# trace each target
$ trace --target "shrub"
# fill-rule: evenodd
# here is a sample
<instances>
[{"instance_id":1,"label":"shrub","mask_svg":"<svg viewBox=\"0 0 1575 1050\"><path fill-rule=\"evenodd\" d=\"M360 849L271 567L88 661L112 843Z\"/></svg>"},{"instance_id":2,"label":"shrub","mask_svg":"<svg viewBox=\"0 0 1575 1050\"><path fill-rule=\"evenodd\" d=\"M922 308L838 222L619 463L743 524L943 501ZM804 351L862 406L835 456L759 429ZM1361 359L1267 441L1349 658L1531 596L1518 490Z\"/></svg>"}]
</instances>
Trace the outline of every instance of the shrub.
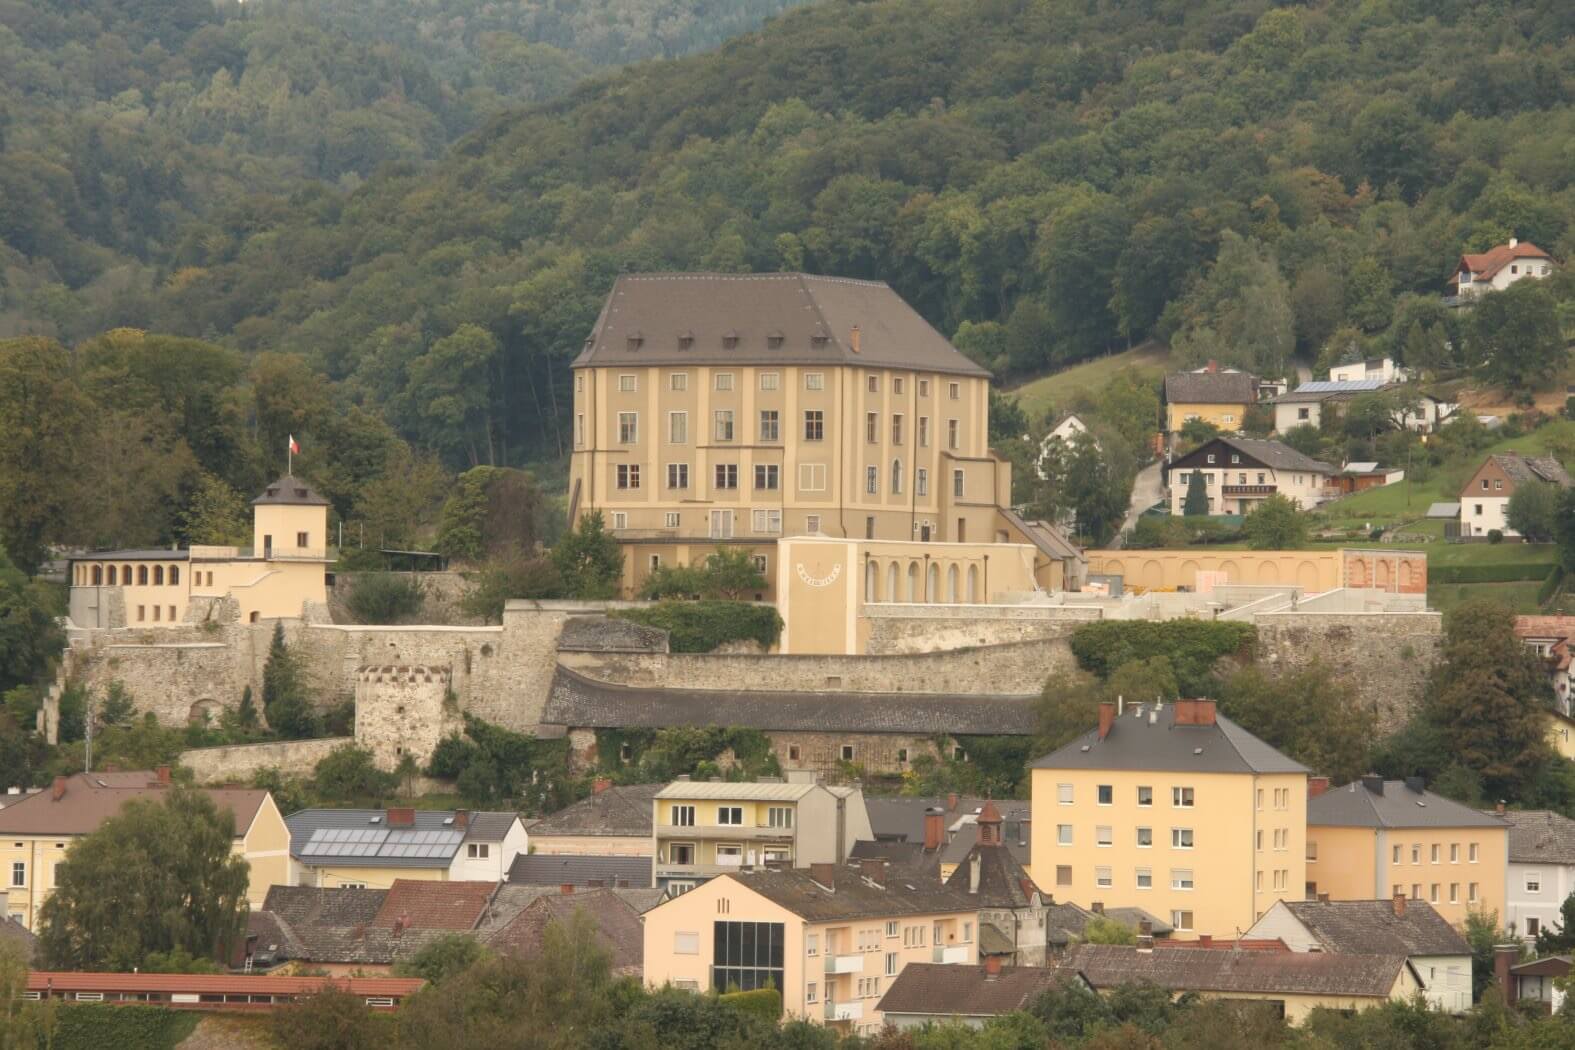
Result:
<instances>
[{"instance_id":1,"label":"shrub","mask_svg":"<svg viewBox=\"0 0 1575 1050\"><path fill-rule=\"evenodd\" d=\"M500 622L508 599L551 599L564 597L564 585L556 564L545 555L528 558L515 558L489 563L477 574L471 577L475 587L460 600L461 611L489 623Z\"/></svg>"},{"instance_id":2,"label":"shrub","mask_svg":"<svg viewBox=\"0 0 1575 1050\"><path fill-rule=\"evenodd\" d=\"M425 590L421 581L413 575L380 572L357 575L346 601L346 606L360 624L397 624L414 619L420 612L424 603Z\"/></svg>"},{"instance_id":3,"label":"shrub","mask_svg":"<svg viewBox=\"0 0 1575 1050\"><path fill-rule=\"evenodd\" d=\"M763 1021L774 1024L782 1016L782 995L777 989L768 987L749 991L726 992L718 998L722 1005L755 1017Z\"/></svg>"},{"instance_id":4,"label":"shrub","mask_svg":"<svg viewBox=\"0 0 1575 1050\"><path fill-rule=\"evenodd\" d=\"M1072 635L1071 648L1081 667L1104 679L1126 663L1163 656L1170 662L1181 696L1207 696L1213 684L1213 668L1220 658L1233 654L1250 652L1256 639L1255 627L1247 623L1181 619L1166 621L1097 621L1080 626Z\"/></svg>"},{"instance_id":5,"label":"shrub","mask_svg":"<svg viewBox=\"0 0 1575 1050\"><path fill-rule=\"evenodd\" d=\"M315 768L314 784L318 793L326 799L344 802L357 800L376 801L391 795L397 786L395 775L378 770L369 751L352 746L345 746L337 749L318 762Z\"/></svg>"},{"instance_id":6,"label":"shrub","mask_svg":"<svg viewBox=\"0 0 1575 1050\"><path fill-rule=\"evenodd\" d=\"M724 643L741 640L752 640L767 648L778 642L783 623L776 610L769 606L733 601L703 601L693 602L663 601L649 608L615 611L612 615L668 631L670 648L674 652L711 652Z\"/></svg>"},{"instance_id":7,"label":"shrub","mask_svg":"<svg viewBox=\"0 0 1575 1050\"><path fill-rule=\"evenodd\" d=\"M1491 529L1488 534L1488 540L1490 544L1497 544L1502 542L1504 535L1502 531L1497 529Z\"/></svg>"}]
</instances>

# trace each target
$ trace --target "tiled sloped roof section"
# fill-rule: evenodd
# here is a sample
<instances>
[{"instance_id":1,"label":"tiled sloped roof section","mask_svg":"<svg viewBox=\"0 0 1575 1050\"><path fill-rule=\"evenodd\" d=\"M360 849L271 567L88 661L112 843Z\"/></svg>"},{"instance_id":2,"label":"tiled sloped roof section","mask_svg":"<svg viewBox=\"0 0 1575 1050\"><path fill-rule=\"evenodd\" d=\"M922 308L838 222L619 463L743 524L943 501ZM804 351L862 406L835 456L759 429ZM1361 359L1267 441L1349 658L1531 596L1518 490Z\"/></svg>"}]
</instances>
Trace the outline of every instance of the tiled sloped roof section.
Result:
<instances>
[{"instance_id":1,"label":"tiled sloped roof section","mask_svg":"<svg viewBox=\"0 0 1575 1050\"><path fill-rule=\"evenodd\" d=\"M275 885L270 887L262 908L277 915L294 927L315 925L336 926L369 925L373 923L388 892L384 889L362 889L328 888Z\"/></svg>"},{"instance_id":2,"label":"tiled sloped roof section","mask_svg":"<svg viewBox=\"0 0 1575 1050\"><path fill-rule=\"evenodd\" d=\"M37 937L16 919L9 917L0 921L0 941L14 944L24 961L30 962L34 954Z\"/></svg>"},{"instance_id":3,"label":"tiled sloped roof section","mask_svg":"<svg viewBox=\"0 0 1575 1050\"><path fill-rule=\"evenodd\" d=\"M1158 716L1150 722L1151 705L1128 705L1103 741L1094 729L1047 756L1030 763L1030 768L1191 772L1208 773L1305 773L1309 770L1219 714L1212 725L1175 724L1176 706L1168 703L1153 713Z\"/></svg>"},{"instance_id":4,"label":"tiled sloped roof section","mask_svg":"<svg viewBox=\"0 0 1575 1050\"><path fill-rule=\"evenodd\" d=\"M889 872L885 885L879 887L850 868L838 868L834 875L834 886L829 889L815 882L807 870L754 870L719 876L732 879L810 922L831 921L924 914L943 914L977 911L978 905L966 894L917 877L910 879L897 872Z\"/></svg>"},{"instance_id":5,"label":"tiled sloped roof section","mask_svg":"<svg viewBox=\"0 0 1575 1050\"><path fill-rule=\"evenodd\" d=\"M1543 481L1565 488L1571 487L1575 483L1557 458L1552 456L1526 456L1516 452L1492 454L1490 458L1499 465L1506 475L1518 481Z\"/></svg>"},{"instance_id":6,"label":"tiled sloped roof section","mask_svg":"<svg viewBox=\"0 0 1575 1050\"><path fill-rule=\"evenodd\" d=\"M1056 968L1002 966L998 975L990 976L983 966L911 963L893 981L877 1008L885 1014L903 1014L936 1017L993 1017L1027 1008L1044 992L1074 976L1072 971Z\"/></svg>"},{"instance_id":7,"label":"tiled sloped roof section","mask_svg":"<svg viewBox=\"0 0 1575 1050\"><path fill-rule=\"evenodd\" d=\"M267 486L259 496L253 500L253 505L305 505L328 506L330 502L314 490L309 484L301 479L286 475Z\"/></svg>"},{"instance_id":8,"label":"tiled sloped roof section","mask_svg":"<svg viewBox=\"0 0 1575 1050\"><path fill-rule=\"evenodd\" d=\"M884 282L797 274L644 273L617 277L593 331L573 367L665 365L806 365L888 367L986 378L990 373L966 357ZM859 328L856 351L852 331Z\"/></svg>"},{"instance_id":9,"label":"tiled sloped roof section","mask_svg":"<svg viewBox=\"0 0 1575 1050\"><path fill-rule=\"evenodd\" d=\"M643 927L639 911L627 901L611 891L593 890L582 894L543 894L524 907L506 924L491 932L485 939L487 946L498 954L523 959L534 959L541 954L547 928L554 922L567 925L578 911L595 921L596 940L610 952L613 971L620 975L638 976L642 972L643 952Z\"/></svg>"},{"instance_id":10,"label":"tiled sloped roof section","mask_svg":"<svg viewBox=\"0 0 1575 1050\"><path fill-rule=\"evenodd\" d=\"M1081 944L1069 949L1060 966L1080 974L1098 990L1131 983L1150 983L1173 992L1287 994L1387 998L1408 962L1404 954L1362 955L1260 951L1236 951L1208 948L1170 948L1143 952L1131 946Z\"/></svg>"},{"instance_id":11,"label":"tiled sloped roof section","mask_svg":"<svg viewBox=\"0 0 1575 1050\"><path fill-rule=\"evenodd\" d=\"M609 787L544 818L530 828L531 839L567 836L649 837L653 830L653 799L665 784L640 784Z\"/></svg>"},{"instance_id":12,"label":"tiled sloped roof section","mask_svg":"<svg viewBox=\"0 0 1575 1050\"><path fill-rule=\"evenodd\" d=\"M1029 735L1037 731L1032 696L972 696L908 693L832 693L662 689L609 685L559 666L541 720L552 725L592 728L651 728L724 725L772 731L849 732L985 735Z\"/></svg>"},{"instance_id":13,"label":"tiled sloped roof section","mask_svg":"<svg viewBox=\"0 0 1575 1050\"><path fill-rule=\"evenodd\" d=\"M0 810L0 834L79 835L93 832L106 820L117 815L125 804L134 799L162 800L171 788L158 785L157 774L150 772L127 772L123 773L82 773L66 778L64 794L56 800L51 787L23 797ZM222 810L231 810L234 820L234 833L238 838L247 832L267 797L265 790L232 788L200 788Z\"/></svg>"},{"instance_id":14,"label":"tiled sloped roof section","mask_svg":"<svg viewBox=\"0 0 1575 1050\"><path fill-rule=\"evenodd\" d=\"M1432 792L1414 789L1401 780L1381 781L1381 794L1359 780L1308 799L1307 821L1308 825L1400 828L1421 827L1506 827L1504 820L1494 815L1486 814Z\"/></svg>"},{"instance_id":15,"label":"tiled sloped roof section","mask_svg":"<svg viewBox=\"0 0 1575 1050\"><path fill-rule=\"evenodd\" d=\"M508 811L478 811L468 814L465 830L465 842L502 842L519 818L516 813Z\"/></svg>"},{"instance_id":16,"label":"tiled sloped roof section","mask_svg":"<svg viewBox=\"0 0 1575 1050\"><path fill-rule=\"evenodd\" d=\"M643 856L519 854L514 860L508 873L508 883L529 885L589 887L597 883L605 887L649 887L653 882L652 857Z\"/></svg>"},{"instance_id":17,"label":"tiled sloped roof section","mask_svg":"<svg viewBox=\"0 0 1575 1050\"><path fill-rule=\"evenodd\" d=\"M1547 259L1551 258L1546 252L1530 242L1520 242L1512 246L1506 243L1497 245L1483 253L1467 253L1462 256L1462 261L1477 280L1489 280L1512 261L1520 258L1537 259Z\"/></svg>"},{"instance_id":18,"label":"tiled sloped roof section","mask_svg":"<svg viewBox=\"0 0 1575 1050\"><path fill-rule=\"evenodd\" d=\"M1512 863L1575 865L1575 821L1552 811L1507 811L1502 817L1509 823L1508 844L1508 860Z\"/></svg>"},{"instance_id":19,"label":"tiled sloped roof section","mask_svg":"<svg viewBox=\"0 0 1575 1050\"><path fill-rule=\"evenodd\" d=\"M1183 372L1168 375L1165 380L1165 399L1167 403L1227 404L1252 404L1256 399L1256 381L1252 375L1241 372Z\"/></svg>"},{"instance_id":20,"label":"tiled sloped roof section","mask_svg":"<svg viewBox=\"0 0 1575 1050\"><path fill-rule=\"evenodd\" d=\"M668 633L664 630L644 625L619 617L597 616L575 616L566 621L559 636L558 647L559 652L620 652L665 653L669 651Z\"/></svg>"},{"instance_id":21,"label":"tiled sloped roof section","mask_svg":"<svg viewBox=\"0 0 1575 1050\"><path fill-rule=\"evenodd\" d=\"M395 879L373 921L373 925L392 929L397 924L414 929L470 930L476 925L498 884L479 881L446 881Z\"/></svg>"},{"instance_id":22,"label":"tiled sloped roof section","mask_svg":"<svg viewBox=\"0 0 1575 1050\"><path fill-rule=\"evenodd\" d=\"M1458 931L1425 901L1407 901L1403 915L1397 915L1394 902L1389 900L1315 901L1282 901L1284 907L1330 952L1358 955L1452 956L1470 954L1471 948Z\"/></svg>"},{"instance_id":23,"label":"tiled sloped roof section","mask_svg":"<svg viewBox=\"0 0 1575 1050\"><path fill-rule=\"evenodd\" d=\"M314 865L342 863L363 867L392 868L447 868L467 836L467 828L459 826L453 811L415 809L411 826L390 826L388 810L362 809L308 809L293 813L285 819L291 835L290 854L303 863Z\"/></svg>"},{"instance_id":24,"label":"tiled sloped roof section","mask_svg":"<svg viewBox=\"0 0 1575 1050\"><path fill-rule=\"evenodd\" d=\"M947 887L969 896L979 907L1012 909L1026 907L1030 902L1030 894L1038 889L1022 865L1004 845L976 844L959 864L946 883ZM969 889L973 884L972 867L975 855L979 858L979 878L976 892Z\"/></svg>"},{"instance_id":25,"label":"tiled sloped roof section","mask_svg":"<svg viewBox=\"0 0 1575 1050\"><path fill-rule=\"evenodd\" d=\"M1297 470L1326 473L1334 473L1338 470L1331 465L1311 458L1282 442L1270 439L1227 437L1222 437L1217 440L1250 456L1276 470Z\"/></svg>"},{"instance_id":26,"label":"tiled sloped roof section","mask_svg":"<svg viewBox=\"0 0 1575 1050\"><path fill-rule=\"evenodd\" d=\"M1267 401L1272 404L1301 403L1347 400L1365 394L1387 389L1397 385L1380 380L1333 380L1329 381L1312 381L1302 384L1295 390L1273 397Z\"/></svg>"}]
</instances>

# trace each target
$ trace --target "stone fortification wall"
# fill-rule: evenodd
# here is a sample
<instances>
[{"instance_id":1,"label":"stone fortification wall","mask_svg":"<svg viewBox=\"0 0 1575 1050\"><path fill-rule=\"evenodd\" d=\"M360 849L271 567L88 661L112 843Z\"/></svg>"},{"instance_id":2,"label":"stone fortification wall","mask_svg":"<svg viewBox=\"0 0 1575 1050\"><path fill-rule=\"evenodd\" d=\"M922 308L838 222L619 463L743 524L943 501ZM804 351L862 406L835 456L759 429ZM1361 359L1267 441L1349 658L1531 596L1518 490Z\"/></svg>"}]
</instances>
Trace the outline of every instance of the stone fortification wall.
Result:
<instances>
[{"instance_id":1,"label":"stone fortification wall","mask_svg":"<svg viewBox=\"0 0 1575 1050\"><path fill-rule=\"evenodd\" d=\"M1381 731L1397 728L1423 699L1428 678L1439 659L1442 643L1442 614L1435 612L1402 613L1295 612L1261 614L1257 619L1259 661L1270 670L1298 670L1318 663L1351 686L1377 716Z\"/></svg>"},{"instance_id":2,"label":"stone fortification wall","mask_svg":"<svg viewBox=\"0 0 1575 1050\"><path fill-rule=\"evenodd\" d=\"M785 771L810 770L829 780L840 781L856 775L899 775L912 770L914 760L922 756L942 758L936 737L862 733L821 733L802 731L766 731L771 747ZM594 729L577 728L569 731L571 769L581 772L595 769L599 757ZM844 758L844 748L852 748L851 758Z\"/></svg>"},{"instance_id":3,"label":"stone fortification wall","mask_svg":"<svg viewBox=\"0 0 1575 1050\"><path fill-rule=\"evenodd\" d=\"M463 729L457 698L450 691L450 671L447 666L399 665L365 665L357 671L355 744L371 752L379 767L394 768L407 753L423 765L444 735Z\"/></svg>"},{"instance_id":4,"label":"stone fortification wall","mask_svg":"<svg viewBox=\"0 0 1575 1050\"><path fill-rule=\"evenodd\" d=\"M335 737L321 739L286 741L192 749L180 753L180 764L192 770L199 784L228 783L248 783L257 771L274 767L296 775L310 776L317 763L333 751L354 742L349 737Z\"/></svg>"},{"instance_id":5,"label":"stone fortification wall","mask_svg":"<svg viewBox=\"0 0 1575 1050\"><path fill-rule=\"evenodd\" d=\"M1102 618L1103 612L1099 607L1068 605L976 606L901 604L868 604L862 613L868 630L863 650L870 655L884 655L943 652L965 648L1033 641L1052 641L1064 639L1081 623Z\"/></svg>"},{"instance_id":6,"label":"stone fortification wall","mask_svg":"<svg viewBox=\"0 0 1575 1050\"><path fill-rule=\"evenodd\" d=\"M1026 695L1037 694L1048 676L1071 673L1076 663L1065 640L1033 640L944 652L889 655L800 654L796 655L618 653L560 653L562 665L611 684L679 689L792 691Z\"/></svg>"}]
</instances>

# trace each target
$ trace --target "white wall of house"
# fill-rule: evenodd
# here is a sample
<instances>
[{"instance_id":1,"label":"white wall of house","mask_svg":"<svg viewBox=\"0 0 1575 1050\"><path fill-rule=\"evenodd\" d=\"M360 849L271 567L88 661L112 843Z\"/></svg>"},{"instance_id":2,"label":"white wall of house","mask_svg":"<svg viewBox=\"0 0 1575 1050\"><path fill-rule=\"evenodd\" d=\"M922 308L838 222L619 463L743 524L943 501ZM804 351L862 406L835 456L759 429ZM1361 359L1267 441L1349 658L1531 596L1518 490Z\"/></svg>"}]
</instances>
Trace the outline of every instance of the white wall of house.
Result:
<instances>
[{"instance_id":1,"label":"white wall of house","mask_svg":"<svg viewBox=\"0 0 1575 1050\"><path fill-rule=\"evenodd\" d=\"M450 866L450 881L500 881L506 877L513 860L519 854L528 852L528 836L520 821L516 819L502 841L489 841L469 840L461 844Z\"/></svg>"},{"instance_id":2,"label":"white wall of house","mask_svg":"<svg viewBox=\"0 0 1575 1050\"><path fill-rule=\"evenodd\" d=\"M1386 383L1398 379L1403 379L1402 371L1392 358L1386 357L1372 363L1374 367L1369 370L1367 361L1359 361L1336 366L1329 370L1329 381L1347 381L1380 380Z\"/></svg>"},{"instance_id":3,"label":"white wall of house","mask_svg":"<svg viewBox=\"0 0 1575 1050\"><path fill-rule=\"evenodd\" d=\"M1464 494L1461 498L1461 534L1468 536L1485 536L1494 529L1501 530L1506 537L1519 537L1519 533L1509 528L1507 522L1507 511L1508 497L1501 495L1488 495Z\"/></svg>"},{"instance_id":4,"label":"white wall of house","mask_svg":"<svg viewBox=\"0 0 1575 1050\"><path fill-rule=\"evenodd\" d=\"M1575 889L1575 865L1509 863L1507 871L1507 914L1504 921L1520 936L1530 937L1543 928L1557 927L1561 924L1560 909L1563 902Z\"/></svg>"},{"instance_id":5,"label":"white wall of house","mask_svg":"<svg viewBox=\"0 0 1575 1050\"><path fill-rule=\"evenodd\" d=\"M1303 509L1311 509L1323 501L1323 490L1329 475L1312 472L1276 471L1272 469L1240 465L1232 467L1205 467L1196 469L1205 476L1205 489L1209 499L1209 514L1244 515L1268 495L1279 494L1295 500ZM1172 468L1167 473L1173 515L1182 515L1192 469ZM1224 495L1226 485L1273 486L1274 492L1246 496Z\"/></svg>"},{"instance_id":6,"label":"white wall of house","mask_svg":"<svg viewBox=\"0 0 1575 1050\"><path fill-rule=\"evenodd\" d=\"M1320 426L1322 402L1294 402L1274 405L1276 431L1281 434L1296 426L1303 425Z\"/></svg>"}]
</instances>

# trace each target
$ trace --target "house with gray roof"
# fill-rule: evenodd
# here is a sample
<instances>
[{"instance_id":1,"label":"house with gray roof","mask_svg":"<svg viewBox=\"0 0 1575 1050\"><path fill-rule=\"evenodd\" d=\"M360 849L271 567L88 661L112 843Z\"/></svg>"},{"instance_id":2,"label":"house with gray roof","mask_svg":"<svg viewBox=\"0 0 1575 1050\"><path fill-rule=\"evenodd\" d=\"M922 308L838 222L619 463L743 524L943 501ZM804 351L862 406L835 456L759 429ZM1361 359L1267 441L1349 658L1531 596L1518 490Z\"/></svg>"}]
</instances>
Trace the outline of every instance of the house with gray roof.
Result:
<instances>
[{"instance_id":1,"label":"house with gray roof","mask_svg":"<svg viewBox=\"0 0 1575 1050\"><path fill-rule=\"evenodd\" d=\"M1037 886L1026 869L1003 840L1001 811L988 800L976 820L977 838L945 881L946 887L968 895L979 907L979 933L980 953L1014 965L1044 965L1047 951L1047 914L1052 902Z\"/></svg>"},{"instance_id":2,"label":"house with gray roof","mask_svg":"<svg viewBox=\"0 0 1575 1050\"><path fill-rule=\"evenodd\" d=\"M1562 925L1561 905L1575 890L1575 820L1547 809L1496 813L1509 825L1506 927L1529 939L1546 929L1559 929Z\"/></svg>"},{"instance_id":3,"label":"house with gray roof","mask_svg":"<svg viewBox=\"0 0 1575 1050\"><path fill-rule=\"evenodd\" d=\"M1472 1006L1472 950L1465 937L1425 901L1411 901L1402 895L1389 900L1330 900L1325 893L1314 900L1276 902L1244 935L1249 938L1278 939L1295 952L1324 952L1348 955L1403 955L1410 961L1423 985L1423 995L1434 1008L1451 1013L1464 1013Z\"/></svg>"},{"instance_id":4,"label":"house with gray roof","mask_svg":"<svg viewBox=\"0 0 1575 1050\"><path fill-rule=\"evenodd\" d=\"M529 829L530 844L534 855L583 854L618 856L650 856L652 852L652 800L665 784L614 785L599 779L593 786L592 794L536 822Z\"/></svg>"},{"instance_id":5,"label":"house with gray roof","mask_svg":"<svg viewBox=\"0 0 1575 1050\"><path fill-rule=\"evenodd\" d=\"M587 854L555 854L532 853L516 855L508 872L508 882L513 885L588 888L619 888L652 887L654 857Z\"/></svg>"},{"instance_id":6,"label":"house with gray roof","mask_svg":"<svg viewBox=\"0 0 1575 1050\"><path fill-rule=\"evenodd\" d=\"M1270 399L1267 403L1273 406L1275 417L1275 431L1282 434L1297 426L1319 427L1326 406L1344 404L1365 396L1381 393L1398 388L1399 383L1373 378L1343 380L1311 381L1302 384L1293 390Z\"/></svg>"},{"instance_id":7,"label":"house with gray roof","mask_svg":"<svg viewBox=\"0 0 1575 1050\"><path fill-rule=\"evenodd\" d=\"M527 850L527 832L516 813L460 810L421 810L404 806L382 809L305 809L284 819L290 833L292 884L324 887L386 888L404 873L418 870L443 873L438 878L502 882L515 856Z\"/></svg>"},{"instance_id":8,"label":"house with gray roof","mask_svg":"<svg viewBox=\"0 0 1575 1050\"><path fill-rule=\"evenodd\" d=\"M1194 476L1201 477L1210 515L1245 515L1270 496L1283 495L1309 510L1333 494L1329 481L1340 472L1338 467L1312 459L1281 441L1220 435L1172 462L1165 468L1172 515L1182 515L1188 490Z\"/></svg>"},{"instance_id":9,"label":"house with gray roof","mask_svg":"<svg viewBox=\"0 0 1575 1050\"><path fill-rule=\"evenodd\" d=\"M1527 485L1547 485L1557 489L1568 489L1575 483L1557 457L1550 455L1530 456L1514 451L1488 455L1480 467L1466 482L1460 492L1460 530L1462 536L1481 537L1497 531L1508 537L1519 537L1519 533L1510 527L1507 516L1508 503L1517 489Z\"/></svg>"},{"instance_id":10,"label":"house with gray roof","mask_svg":"<svg viewBox=\"0 0 1575 1050\"><path fill-rule=\"evenodd\" d=\"M886 1023L899 1030L918 1029L930 1024L961 1024L971 1028L980 1028L993 1018L1030 1008L1040 996L1072 979L1088 992L1092 991L1076 972L1054 967L1002 965L999 959L987 957L982 965L910 964L890 983L878 1006Z\"/></svg>"}]
</instances>

